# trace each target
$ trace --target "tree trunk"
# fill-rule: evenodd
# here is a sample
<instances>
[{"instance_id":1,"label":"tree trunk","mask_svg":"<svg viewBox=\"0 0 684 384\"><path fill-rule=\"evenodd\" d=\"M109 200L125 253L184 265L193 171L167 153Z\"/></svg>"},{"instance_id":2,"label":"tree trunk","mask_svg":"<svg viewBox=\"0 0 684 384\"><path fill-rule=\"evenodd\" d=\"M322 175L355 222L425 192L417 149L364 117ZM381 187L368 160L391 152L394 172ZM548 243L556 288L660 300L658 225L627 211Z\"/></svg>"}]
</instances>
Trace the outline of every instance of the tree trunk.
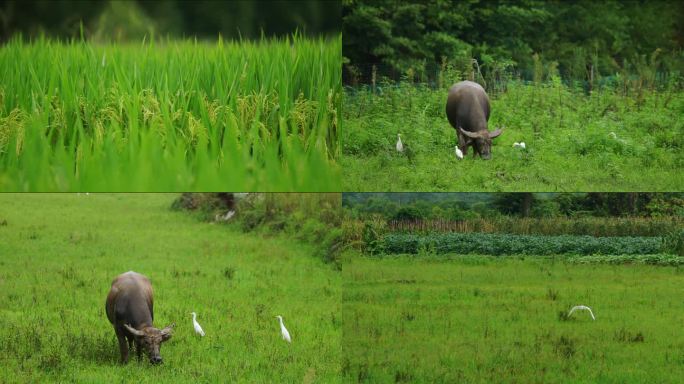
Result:
<instances>
[{"instance_id":1,"label":"tree trunk","mask_svg":"<svg viewBox=\"0 0 684 384\"><path fill-rule=\"evenodd\" d=\"M522 217L528 217L530 216L531 208L533 200L533 194L529 192L525 192L527 193L523 193L523 198L521 204L521 213Z\"/></svg>"}]
</instances>

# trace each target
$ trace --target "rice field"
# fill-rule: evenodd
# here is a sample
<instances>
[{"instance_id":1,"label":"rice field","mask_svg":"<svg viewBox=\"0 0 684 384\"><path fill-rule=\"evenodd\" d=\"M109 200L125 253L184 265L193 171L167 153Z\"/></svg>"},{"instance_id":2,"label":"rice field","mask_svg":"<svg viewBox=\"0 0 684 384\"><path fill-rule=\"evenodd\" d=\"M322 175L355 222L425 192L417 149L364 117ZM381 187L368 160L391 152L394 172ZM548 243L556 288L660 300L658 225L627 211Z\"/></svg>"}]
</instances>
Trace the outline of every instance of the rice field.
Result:
<instances>
[{"instance_id":1,"label":"rice field","mask_svg":"<svg viewBox=\"0 0 684 384\"><path fill-rule=\"evenodd\" d=\"M58 42L42 38L28 43L16 38L0 48L0 191L7 191L280 191L338 191L340 187L339 113L341 102L341 38L309 38L296 35L288 38L251 41L146 41L122 44L99 44L80 41Z\"/></svg>"}]
</instances>

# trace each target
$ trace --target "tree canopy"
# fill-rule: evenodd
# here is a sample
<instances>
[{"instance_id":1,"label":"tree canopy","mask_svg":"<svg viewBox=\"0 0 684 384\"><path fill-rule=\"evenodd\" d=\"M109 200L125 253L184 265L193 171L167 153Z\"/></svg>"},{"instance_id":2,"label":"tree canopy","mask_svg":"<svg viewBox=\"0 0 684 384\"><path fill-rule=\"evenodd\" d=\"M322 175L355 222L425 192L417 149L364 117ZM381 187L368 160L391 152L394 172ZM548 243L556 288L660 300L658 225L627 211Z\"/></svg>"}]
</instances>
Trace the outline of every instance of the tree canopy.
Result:
<instances>
[{"instance_id":1,"label":"tree canopy","mask_svg":"<svg viewBox=\"0 0 684 384\"><path fill-rule=\"evenodd\" d=\"M29 38L41 34L61 38L80 37L82 25L85 37L122 40L137 39L154 34L158 36L209 38L216 39L219 33L225 38L260 38L262 31L267 36L292 34L297 30L301 33L313 35L339 33L341 28L340 11L341 5L339 1L323 2L312 0L297 1L277 0L252 1L244 0L227 1L189 0L130 0L90 1L68 0L0 0L0 38L5 41L18 32Z\"/></svg>"},{"instance_id":2,"label":"tree canopy","mask_svg":"<svg viewBox=\"0 0 684 384\"><path fill-rule=\"evenodd\" d=\"M564 217L586 216L609 217L641 217L684 216L684 193L605 193L593 192L591 193L414 193L410 194L396 193L344 193L342 202L351 214L359 216L379 215L388 219L403 220L434 218L457 220L475 217L509 216L518 217Z\"/></svg>"},{"instance_id":3,"label":"tree canopy","mask_svg":"<svg viewBox=\"0 0 684 384\"><path fill-rule=\"evenodd\" d=\"M538 0L431 0L423 2L399 2L392 0L344 0L342 10L344 43L343 50L347 70L345 76L356 74L368 79L370 68L374 66L379 74L395 78L410 71L424 75L449 63L457 68L469 67L475 58L483 72L515 70L521 77L531 79L539 75L540 66L552 75L556 72L562 76L575 79L585 79L594 76L614 74L622 69L637 72L644 66L654 67L661 71L680 71L684 69L682 50L684 46L684 2L673 0L588 1Z\"/></svg>"}]
</instances>

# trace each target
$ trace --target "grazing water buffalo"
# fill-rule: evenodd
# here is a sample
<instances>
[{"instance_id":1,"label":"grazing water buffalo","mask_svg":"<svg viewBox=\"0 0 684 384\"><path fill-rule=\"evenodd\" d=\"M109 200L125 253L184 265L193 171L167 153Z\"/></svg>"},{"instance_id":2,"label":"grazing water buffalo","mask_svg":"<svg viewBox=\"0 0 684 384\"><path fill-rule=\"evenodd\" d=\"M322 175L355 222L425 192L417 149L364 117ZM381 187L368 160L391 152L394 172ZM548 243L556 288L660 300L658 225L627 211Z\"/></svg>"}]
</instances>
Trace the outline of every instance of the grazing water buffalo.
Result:
<instances>
[{"instance_id":1,"label":"grazing water buffalo","mask_svg":"<svg viewBox=\"0 0 684 384\"><path fill-rule=\"evenodd\" d=\"M490 105L488 97L483 87L474 82L468 81L463 81L453 85L449 90L446 106L446 112L448 120L457 132L459 148L466 156L468 146L473 146L474 150L474 156L480 155L484 159L491 159L491 147L492 139L497 137L502 133L502 129L496 129L495 131L489 132L487 127L490 111Z\"/></svg>"},{"instance_id":2,"label":"grazing water buffalo","mask_svg":"<svg viewBox=\"0 0 684 384\"><path fill-rule=\"evenodd\" d=\"M153 326L153 293L151 283L147 277L132 271L129 271L118 276L113 280L111 288L106 300L106 310L107 316L114 328L118 340L121 356L121 362L125 364L128 360L128 353L134 341L136 346L138 359L141 359L142 347L149 356L150 362L154 364L161 363L160 348L161 343L171 338L174 323L160 330Z\"/></svg>"}]
</instances>

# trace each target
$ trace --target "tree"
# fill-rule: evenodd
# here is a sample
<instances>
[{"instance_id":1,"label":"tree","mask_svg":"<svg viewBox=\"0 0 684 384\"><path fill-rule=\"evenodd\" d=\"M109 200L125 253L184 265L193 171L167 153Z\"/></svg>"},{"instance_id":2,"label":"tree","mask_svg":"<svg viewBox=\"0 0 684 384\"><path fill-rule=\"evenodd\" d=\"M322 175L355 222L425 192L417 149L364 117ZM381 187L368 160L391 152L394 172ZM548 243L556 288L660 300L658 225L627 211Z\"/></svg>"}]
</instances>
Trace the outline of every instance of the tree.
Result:
<instances>
[{"instance_id":1,"label":"tree","mask_svg":"<svg viewBox=\"0 0 684 384\"><path fill-rule=\"evenodd\" d=\"M393 219L398 220L413 220L420 219L424 217L419 210L412 206L407 206L399 209L395 215L394 215Z\"/></svg>"},{"instance_id":2,"label":"tree","mask_svg":"<svg viewBox=\"0 0 684 384\"><path fill-rule=\"evenodd\" d=\"M512 215L516 215L524 217L529 217L533 206L536 200L533 193L526 192L522 193L497 193L493 205L497 210L503 214Z\"/></svg>"},{"instance_id":3,"label":"tree","mask_svg":"<svg viewBox=\"0 0 684 384\"><path fill-rule=\"evenodd\" d=\"M431 0L424 2L398 2L391 0L355 0L343 2L342 13L344 36L343 54L349 65L368 73L374 64L380 74L397 78L411 69L416 73L430 76L431 69L437 69L444 60L453 65L462 62L469 66L471 57L477 59L485 77L501 68L501 63L512 64L523 77L532 78L535 54L544 68L555 62L561 75L588 81L592 76L611 75L623 68L634 70L635 65L658 50L661 59L652 63L660 71L684 71L681 53L684 43L684 3L675 0L633 1L610 0L600 1L520 0L461 1ZM460 67L461 73L468 68Z\"/></svg>"}]
</instances>

